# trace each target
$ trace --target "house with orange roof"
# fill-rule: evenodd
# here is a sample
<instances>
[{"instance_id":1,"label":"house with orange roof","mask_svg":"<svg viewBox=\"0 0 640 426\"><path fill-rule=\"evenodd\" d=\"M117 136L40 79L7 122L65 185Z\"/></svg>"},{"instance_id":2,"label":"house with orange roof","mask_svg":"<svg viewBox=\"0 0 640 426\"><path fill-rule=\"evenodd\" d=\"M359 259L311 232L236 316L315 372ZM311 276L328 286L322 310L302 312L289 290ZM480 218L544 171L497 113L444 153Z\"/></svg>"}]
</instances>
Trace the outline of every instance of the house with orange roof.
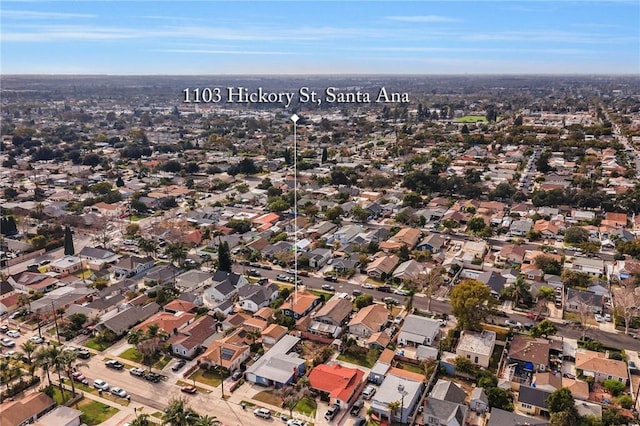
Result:
<instances>
[{"instance_id":1,"label":"house with orange roof","mask_svg":"<svg viewBox=\"0 0 640 426\"><path fill-rule=\"evenodd\" d=\"M203 353L199 359L201 363L206 366L219 366L224 368L231 372L239 369L241 364L248 359L250 352L250 346L232 337L241 330L238 330L237 332L223 339L213 341L208 349Z\"/></svg>"},{"instance_id":2,"label":"house with orange roof","mask_svg":"<svg viewBox=\"0 0 640 426\"><path fill-rule=\"evenodd\" d=\"M265 348L269 348L276 344L281 338L288 334L288 330L286 327L276 324L271 324L264 329L261 334L262 339L262 343Z\"/></svg>"},{"instance_id":3,"label":"house with orange roof","mask_svg":"<svg viewBox=\"0 0 640 426\"><path fill-rule=\"evenodd\" d=\"M272 225L280 219L279 215L275 213L266 213L251 220L254 224L259 226L260 225L268 224Z\"/></svg>"},{"instance_id":4,"label":"house with orange roof","mask_svg":"<svg viewBox=\"0 0 640 426\"><path fill-rule=\"evenodd\" d=\"M291 294L281 307L284 314L298 320L312 312L314 308L320 304L322 300L319 296L299 290L296 295L295 292Z\"/></svg>"},{"instance_id":5,"label":"house with orange roof","mask_svg":"<svg viewBox=\"0 0 640 426\"><path fill-rule=\"evenodd\" d=\"M377 258L367 265L366 270L367 275L373 278L381 279L384 276L389 276L393 271L398 264L400 259L395 254L389 255L381 254Z\"/></svg>"},{"instance_id":6,"label":"house with orange roof","mask_svg":"<svg viewBox=\"0 0 640 426\"><path fill-rule=\"evenodd\" d=\"M4 426L17 426L29 424L34 422L39 418L56 407L54 400L43 392L37 392L15 401L9 401L3 404L3 408L0 412L0 424Z\"/></svg>"},{"instance_id":7,"label":"house with orange roof","mask_svg":"<svg viewBox=\"0 0 640 426\"><path fill-rule=\"evenodd\" d=\"M181 312L192 312L198 309L198 306L193 303L179 299L175 299L165 305L163 309L168 312L175 314Z\"/></svg>"},{"instance_id":8,"label":"house with orange roof","mask_svg":"<svg viewBox=\"0 0 640 426\"><path fill-rule=\"evenodd\" d=\"M91 210L99 214L104 217L108 217L113 218L122 216L127 210L126 206L119 204L110 204L103 202L99 202L91 206Z\"/></svg>"},{"instance_id":9,"label":"house with orange roof","mask_svg":"<svg viewBox=\"0 0 640 426\"><path fill-rule=\"evenodd\" d=\"M421 233L419 229L413 228L404 228L399 231L393 236L386 241L380 243L379 245L381 250L393 250L400 249L404 244L409 250L413 250L418 243L421 237Z\"/></svg>"},{"instance_id":10,"label":"house with orange roof","mask_svg":"<svg viewBox=\"0 0 640 426\"><path fill-rule=\"evenodd\" d=\"M607 212L603 221L601 222L604 224L610 224L616 227L626 227L628 221L628 217L626 213L621 213Z\"/></svg>"},{"instance_id":11,"label":"house with orange roof","mask_svg":"<svg viewBox=\"0 0 640 426\"><path fill-rule=\"evenodd\" d=\"M195 317L195 315L191 313L180 312L174 313L162 311L155 314L135 327L134 329L146 332L151 325L158 325L158 332L164 332L170 335L175 333L185 327L193 321Z\"/></svg>"},{"instance_id":12,"label":"house with orange roof","mask_svg":"<svg viewBox=\"0 0 640 426\"><path fill-rule=\"evenodd\" d=\"M264 320L259 318L253 317L252 317L245 320L242 325L247 331L255 331L259 333L261 333L267 326L267 321Z\"/></svg>"},{"instance_id":13,"label":"house with orange roof","mask_svg":"<svg viewBox=\"0 0 640 426\"><path fill-rule=\"evenodd\" d=\"M349 333L360 338L369 338L375 333L379 332L388 319L389 315L389 312L385 306L380 304L373 304L359 310L353 317L349 323Z\"/></svg>"},{"instance_id":14,"label":"house with orange roof","mask_svg":"<svg viewBox=\"0 0 640 426\"><path fill-rule=\"evenodd\" d=\"M584 349L577 349L575 359L576 370L586 376L593 377L595 381L601 383L605 380L610 379L614 379L622 383L627 384L629 378L627 367L625 362L607 358L605 353L592 351Z\"/></svg>"},{"instance_id":15,"label":"house with orange roof","mask_svg":"<svg viewBox=\"0 0 640 426\"><path fill-rule=\"evenodd\" d=\"M540 233L542 237L549 238L554 238L558 235L560 230L558 225L551 221L549 221L542 219L538 219L534 224L533 231Z\"/></svg>"},{"instance_id":16,"label":"house with orange roof","mask_svg":"<svg viewBox=\"0 0 640 426\"><path fill-rule=\"evenodd\" d=\"M562 387L568 388L573 396L575 400L581 400L585 401L589 399L589 386L587 382L581 380L562 377Z\"/></svg>"},{"instance_id":17,"label":"house with orange roof","mask_svg":"<svg viewBox=\"0 0 640 426\"><path fill-rule=\"evenodd\" d=\"M331 365L321 364L313 368L308 376L310 387L325 397L329 399L330 404L337 404L343 409L348 407L357 397L360 389L363 385L364 372L358 369L346 367L336 363Z\"/></svg>"}]
</instances>

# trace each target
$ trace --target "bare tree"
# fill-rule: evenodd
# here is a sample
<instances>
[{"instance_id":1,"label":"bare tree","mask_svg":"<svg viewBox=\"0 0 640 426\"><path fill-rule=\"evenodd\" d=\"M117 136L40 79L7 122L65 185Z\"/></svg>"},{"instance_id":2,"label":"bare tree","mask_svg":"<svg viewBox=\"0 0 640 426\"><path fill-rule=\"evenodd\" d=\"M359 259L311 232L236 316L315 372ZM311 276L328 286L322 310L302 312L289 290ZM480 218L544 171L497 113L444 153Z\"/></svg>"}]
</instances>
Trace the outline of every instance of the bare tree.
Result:
<instances>
[{"instance_id":1,"label":"bare tree","mask_svg":"<svg viewBox=\"0 0 640 426\"><path fill-rule=\"evenodd\" d=\"M417 278L406 284L407 287L418 292L423 292L428 299L427 310L430 311L432 299L444 281L443 279L444 269L441 267L435 267L427 273L420 273Z\"/></svg>"},{"instance_id":2,"label":"bare tree","mask_svg":"<svg viewBox=\"0 0 640 426\"><path fill-rule=\"evenodd\" d=\"M629 326L632 320L640 311L640 296L636 291L637 289L630 283L626 283L626 285L621 285L621 287L614 292L614 301L615 313L624 319L625 327L625 334L629 334Z\"/></svg>"},{"instance_id":3,"label":"bare tree","mask_svg":"<svg viewBox=\"0 0 640 426\"><path fill-rule=\"evenodd\" d=\"M582 300L577 302L577 311L582 328L582 340L585 338L589 320L592 316L593 312L592 308L593 304L592 302L593 298L589 298L591 299L586 301Z\"/></svg>"}]
</instances>

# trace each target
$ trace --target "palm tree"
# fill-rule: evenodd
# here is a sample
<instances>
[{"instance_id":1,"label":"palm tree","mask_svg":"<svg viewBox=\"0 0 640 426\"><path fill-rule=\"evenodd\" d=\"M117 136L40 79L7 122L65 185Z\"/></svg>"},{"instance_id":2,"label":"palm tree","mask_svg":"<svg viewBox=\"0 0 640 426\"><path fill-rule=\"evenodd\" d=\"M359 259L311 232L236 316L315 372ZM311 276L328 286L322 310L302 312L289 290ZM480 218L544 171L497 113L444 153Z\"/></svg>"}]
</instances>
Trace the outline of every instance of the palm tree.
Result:
<instances>
[{"instance_id":1,"label":"palm tree","mask_svg":"<svg viewBox=\"0 0 640 426\"><path fill-rule=\"evenodd\" d=\"M77 358L75 351L67 350L61 352L59 356L60 361L66 372L72 388L72 393L75 397L76 394L75 383L71 376L75 362L76 362Z\"/></svg>"},{"instance_id":2,"label":"palm tree","mask_svg":"<svg viewBox=\"0 0 640 426\"><path fill-rule=\"evenodd\" d=\"M183 399L171 399L168 406L164 411L162 417L162 424L172 426L193 426L199 417L199 415L194 410L186 405L186 401Z\"/></svg>"},{"instance_id":3,"label":"palm tree","mask_svg":"<svg viewBox=\"0 0 640 426\"><path fill-rule=\"evenodd\" d=\"M154 338L158 336L159 330L159 325L157 324L150 324L147 329L146 333L146 337L150 339L150 338Z\"/></svg>"},{"instance_id":4,"label":"palm tree","mask_svg":"<svg viewBox=\"0 0 640 426\"><path fill-rule=\"evenodd\" d=\"M127 335L126 339L129 344L135 345L139 344L143 339L144 341L144 334L142 330L138 329L132 329Z\"/></svg>"},{"instance_id":5,"label":"palm tree","mask_svg":"<svg viewBox=\"0 0 640 426\"><path fill-rule=\"evenodd\" d=\"M401 406L401 400L397 400L392 402L388 403L389 415L389 423L393 422L391 417L399 410Z\"/></svg>"},{"instance_id":6,"label":"palm tree","mask_svg":"<svg viewBox=\"0 0 640 426\"><path fill-rule=\"evenodd\" d=\"M49 387L51 387L52 384L50 376L50 371L51 365L48 348L42 348L36 352L35 355L36 364L41 367L43 371L46 375Z\"/></svg>"},{"instance_id":7,"label":"palm tree","mask_svg":"<svg viewBox=\"0 0 640 426\"><path fill-rule=\"evenodd\" d=\"M130 426L152 426L153 424L149 419L149 415L147 414L139 414L135 419L130 422Z\"/></svg>"},{"instance_id":8,"label":"palm tree","mask_svg":"<svg viewBox=\"0 0 640 426\"><path fill-rule=\"evenodd\" d=\"M138 247L149 256L153 254L154 255L157 253L158 249L157 245L153 240L141 238L138 243Z\"/></svg>"},{"instance_id":9,"label":"palm tree","mask_svg":"<svg viewBox=\"0 0 640 426\"><path fill-rule=\"evenodd\" d=\"M32 363L32 356L34 352L35 352L37 348L36 344L29 340L27 340L27 341L21 344L20 347L24 353L27 359L27 363L31 365Z\"/></svg>"},{"instance_id":10,"label":"palm tree","mask_svg":"<svg viewBox=\"0 0 640 426\"><path fill-rule=\"evenodd\" d=\"M553 288L549 286L543 286L539 288L537 296L539 308L539 314L541 314L546 305L548 301L553 301L555 298L555 292Z\"/></svg>"},{"instance_id":11,"label":"palm tree","mask_svg":"<svg viewBox=\"0 0 640 426\"><path fill-rule=\"evenodd\" d=\"M506 296L514 299L514 307L518 306L520 300L530 299L531 295L530 290L530 285L526 283L520 275L512 285L508 287L503 290L503 294Z\"/></svg>"},{"instance_id":12,"label":"palm tree","mask_svg":"<svg viewBox=\"0 0 640 426\"><path fill-rule=\"evenodd\" d=\"M164 252L171 258L172 262L176 262L179 266L185 258L186 260L187 254L186 246L182 243L171 243L173 244L168 244Z\"/></svg>"},{"instance_id":13,"label":"palm tree","mask_svg":"<svg viewBox=\"0 0 640 426\"><path fill-rule=\"evenodd\" d=\"M198 418L195 423L195 426L217 426L221 425L221 423L217 418L216 416L203 415Z\"/></svg>"}]
</instances>

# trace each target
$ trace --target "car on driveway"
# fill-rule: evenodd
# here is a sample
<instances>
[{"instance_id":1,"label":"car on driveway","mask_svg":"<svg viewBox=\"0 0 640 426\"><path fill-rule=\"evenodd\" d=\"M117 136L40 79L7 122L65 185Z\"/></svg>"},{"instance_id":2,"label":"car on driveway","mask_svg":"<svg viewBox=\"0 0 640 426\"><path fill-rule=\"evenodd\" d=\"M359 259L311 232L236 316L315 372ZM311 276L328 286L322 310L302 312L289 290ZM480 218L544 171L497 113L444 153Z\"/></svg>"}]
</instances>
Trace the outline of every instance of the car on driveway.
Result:
<instances>
[{"instance_id":1,"label":"car on driveway","mask_svg":"<svg viewBox=\"0 0 640 426\"><path fill-rule=\"evenodd\" d=\"M232 376L231 375L232 380L237 381L241 379L243 375L244 374L240 371L235 371L237 372L234 372Z\"/></svg>"},{"instance_id":2,"label":"car on driveway","mask_svg":"<svg viewBox=\"0 0 640 426\"><path fill-rule=\"evenodd\" d=\"M21 334L20 333L18 330L10 330L6 333L7 335L8 336L14 338L19 338Z\"/></svg>"},{"instance_id":3,"label":"car on driveway","mask_svg":"<svg viewBox=\"0 0 640 426\"><path fill-rule=\"evenodd\" d=\"M108 383L103 380L99 379L95 379L93 383L94 388L98 389L99 390L108 391L110 387L109 387Z\"/></svg>"},{"instance_id":4,"label":"car on driveway","mask_svg":"<svg viewBox=\"0 0 640 426\"><path fill-rule=\"evenodd\" d=\"M362 394L362 397L366 400L368 400L372 398L376 391L376 388L372 385L368 385L364 390Z\"/></svg>"},{"instance_id":5,"label":"car on driveway","mask_svg":"<svg viewBox=\"0 0 640 426\"><path fill-rule=\"evenodd\" d=\"M0 327L0 332L5 334L9 331L9 327L7 325L3 325L1 326Z\"/></svg>"},{"instance_id":6,"label":"car on driveway","mask_svg":"<svg viewBox=\"0 0 640 426\"><path fill-rule=\"evenodd\" d=\"M117 387L111 388L111 391L110 391L112 394L122 398L127 398L128 394L127 393L124 389Z\"/></svg>"},{"instance_id":7,"label":"car on driveway","mask_svg":"<svg viewBox=\"0 0 640 426\"><path fill-rule=\"evenodd\" d=\"M190 394L194 394L197 392L197 388L193 386L184 386L181 388L181 392L187 393Z\"/></svg>"},{"instance_id":8,"label":"car on driveway","mask_svg":"<svg viewBox=\"0 0 640 426\"><path fill-rule=\"evenodd\" d=\"M124 367L124 365L120 362L116 360L109 360L105 362L105 366L108 368L119 370L122 370Z\"/></svg>"},{"instance_id":9,"label":"car on driveway","mask_svg":"<svg viewBox=\"0 0 640 426\"><path fill-rule=\"evenodd\" d=\"M596 314L595 313L594 318L596 321L596 322L600 323L604 322L604 318L600 314Z\"/></svg>"},{"instance_id":10,"label":"car on driveway","mask_svg":"<svg viewBox=\"0 0 640 426\"><path fill-rule=\"evenodd\" d=\"M172 370L172 371L176 372L180 370L186 364L186 360L182 359L180 359L177 363L173 365Z\"/></svg>"}]
</instances>

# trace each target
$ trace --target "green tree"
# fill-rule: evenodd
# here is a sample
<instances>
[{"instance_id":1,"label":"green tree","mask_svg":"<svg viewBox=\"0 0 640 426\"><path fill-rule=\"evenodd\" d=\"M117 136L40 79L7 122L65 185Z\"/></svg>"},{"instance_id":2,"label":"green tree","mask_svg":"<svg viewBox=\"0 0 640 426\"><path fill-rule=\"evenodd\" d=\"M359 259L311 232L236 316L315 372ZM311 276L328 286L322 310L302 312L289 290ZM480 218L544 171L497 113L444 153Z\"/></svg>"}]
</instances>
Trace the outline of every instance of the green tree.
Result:
<instances>
[{"instance_id":1,"label":"green tree","mask_svg":"<svg viewBox=\"0 0 640 426\"><path fill-rule=\"evenodd\" d=\"M513 398L513 393L509 390L504 389L497 387L490 387L484 389L488 399L489 406L501 409L507 411L514 411Z\"/></svg>"},{"instance_id":2,"label":"green tree","mask_svg":"<svg viewBox=\"0 0 640 426\"><path fill-rule=\"evenodd\" d=\"M389 423L393 422L392 421L392 416L394 416L401 408L401 400L398 400L388 403L389 415Z\"/></svg>"},{"instance_id":3,"label":"green tree","mask_svg":"<svg viewBox=\"0 0 640 426\"><path fill-rule=\"evenodd\" d=\"M187 402L183 399L171 399L167 408L163 411L162 420L162 424L172 426L195 426L199 416L197 412L191 408L187 406Z\"/></svg>"},{"instance_id":4,"label":"green tree","mask_svg":"<svg viewBox=\"0 0 640 426\"><path fill-rule=\"evenodd\" d=\"M561 264L553 258L549 256L544 255L540 255L535 257L534 262L536 266L540 269L546 274L560 275L562 268Z\"/></svg>"},{"instance_id":5,"label":"green tree","mask_svg":"<svg viewBox=\"0 0 640 426\"><path fill-rule=\"evenodd\" d=\"M624 383L620 382L616 379L611 378L613 379L607 379L603 381L603 385L606 390L614 396L618 396L621 393L626 389L626 385Z\"/></svg>"},{"instance_id":6,"label":"green tree","mask_svg":"<svg viewBox=\"0 0 640 426\"><path fill-rule=\"evenodd\" d=\"M374 299L372 295L368 294L362 294L358 296L354 299L354 304L357 310L359 310L363 308L372 304L373 304Z\"/></svg>"},{"instance_id":7,"label":"green tree","mask_svg":"<svg viewBox=\"0 0 640 426\"><path fill-rule=\"evenodd\" d=\"M459 356L454 359L455 370L462 374L466 374L470 376L477 376L478 368L471 360L461 356Z\"/></svg>"},{"instance_id":8,"label":"green tree","mask_svg":"<svg viewBox=\"0 0 640 426\"><path fill-rule=\"evenodd\" d=\"M64 234L64 255L67 256L71 256L75 254L75 251L73 241L73 236L70 228L68 225L65 227Z\"/></svg>"},{"instance_id":9,"label":"green tree","mask_svg":"<svg viewBox=\"0 0 640 426\"><path fill-rule=\"evenodd\" d=\"M138 241L138 245L139 249L149 256L154 255L158 252L158 247L154 240L142 238Z\"/></svg>"},{"instance_id":10,"label":"green tree","mask_svg":"<svg viewBox=\"0 0 640 426\"><path fill-rule=\"evenodd\" d=\"M531 328L530 333L532 337L539 337L543 336L546 338L551 335L555 335L557 332L557 328L554 323L548 320L544 320Z\"/></svg>"},{"instance_id":11,"label":"green tree","mask_svg":"<svg viewBox=\"0 0 640 426\"><path fill-rule=\"evenodd\" d=\"M221 423L217 418L216 416L203 415L199 417L195 423L195 426L219 426Z\"/></svg>"},{"instance_id":12,"label":"green tree","mask_svg":"<svg viewBox=\"0 0 640 426\"><path fill-rule=\"evenodd\" d=\"M548 405L549 412L553 414L565 411L575 406L575 401L573 396L568 388L563 387L556 390L550 394L546 401Z\"/></svg>"},{"instance_id":13,"label":"green tree","mask_svg":"<svg viewBox=\"0 0 640 426\"><path fill-rule=\"evenodd\" d=\"M222 271L231 272L233 263L229 246L227 241L223 241L219 244L218 251L218 269Z\"/></svg>"},{"instance_id":14,"label":"green tree","mask_svg":"<svg viewBox=\"0 0 640 426\"><path fill-rule=\"evenodd\" d=\"M140 414L128 424L130 424L130 426L153 426L154 423L151 421L148 414Z\"/></svg>"},{"instance_id":15,"label":"green tree","mask_svg":"<svg viewBox=\"0 0 640 426\"><path fill-rule=\"evenodd\" d=\"M28 340L23 343L19 346L27 359L27 364L32 364L32 357L37 348L36 344L29 340Z\"/></svg>"},{"instance_id":16,"label":"green tree","mask_svg":"<svg viewBox=\"0 0 640 426\"><path fill-rule=\"evenodd\" d=\"M577 287L581 287L585 288L589 286L591 281L591 277L587 273L580 271L576 271L565 269L561 275L561 279L565 286L574 288Z\"/></svg>"},{"instance_id":17,"label":"green tree","mask_svg":"<svg viewBox=\"0 0 640 426\"><path fill-rule=\"evenodd\" d=\"M128 344L136 345L142 341L144 340L145 336L144 332L140 329L131 329L127 335L126 339Z\"/></svg>"},{"instance_id":18,"label":"green tree","mask_svg":"<svg viewBox=\"0 0 640 426\"><path fill-rule=\"evenodd\" d=\"M471 218L467 223L467 228L472 232L477 233L485 229L486 225L484 218L478 216Z\"/></svg>"},{"instance_id":19,"label":"green tree","mask_svg":"<svg viewBox=\"0 0 640 426\"><path fill-rule=\"evenodd\" d=\"M585 242L589 240L589 234L587 230L578 226L574 226L566 229L564 235L564 239L565 243L572 244L577 244Z\"/></svg>"},{"instance_id":20,"label":"green tree","mask_svg":"<svg viewBox=\"0 0 640 426\"><path fill-rule=\"evenodd\" d=\"M514 306L518 307L521 303L523 304L530 305L532 302L532 296L530 292L530 285L523 280L522 276L519 276L513 284L503 289L502 294L510 299L514 300Z\"/></svg>"},{"instance_id":21,"label":"green tree","mask_svg":"<svg viewBox=\"0 0 640 426\"><path fill-rule=\"evenodd\" d=\"M368 210L358 205L355 205L352 209L351 214L355 221L364 223L368 221L369 217L371 216L371 212Z\"/></svg>"},{"instance_id":22,"label":"green tree","mask_svg":"<svg viewBox=\"0 0 640 426\"><path fill-rule=\"evenodd\" d=\"M491 293L491 289L483 283L476 280L467 279L456 285L451 292L450 301L452 307L452 311L458 322L459 327L465 330L481 330L481 324L489 316L491 306L495 303Z\"/></svg>"},{"instance_id":23,"label":"green tree","mask_svg":"<svg viewBox=\"0 0 640 426\"><path fill-rule=\"evenodd\" d=\"M328 158L328 151L326 147L323 147L321 157L321 161L322 163L326 163Z\"/></svg>"}]
</instances>

